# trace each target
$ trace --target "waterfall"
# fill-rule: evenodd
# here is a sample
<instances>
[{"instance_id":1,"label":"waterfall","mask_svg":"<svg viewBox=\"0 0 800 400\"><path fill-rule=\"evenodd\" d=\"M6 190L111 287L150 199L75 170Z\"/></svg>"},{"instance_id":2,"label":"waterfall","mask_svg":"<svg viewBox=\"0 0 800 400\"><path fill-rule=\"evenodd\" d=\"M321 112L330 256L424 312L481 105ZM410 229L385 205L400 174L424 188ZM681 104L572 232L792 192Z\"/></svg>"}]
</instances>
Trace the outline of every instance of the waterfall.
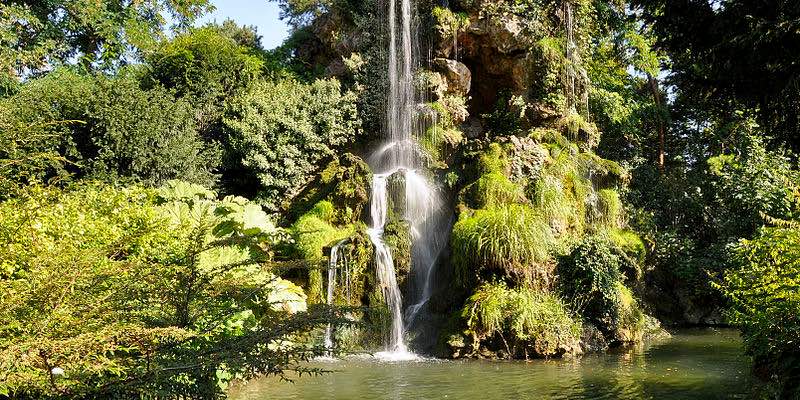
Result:
<instances>
[{"instance_id":1,"label":"waterfall","mask_svg":"<svg viewBox=\"0 0 800 400\"><path fill-rule=\"evenodd\" d=\"M344 239L336 244L331 249L328 266L328 276L326 302L327 305L332 306L334 302L334 297L336 286L336 282L338 267L340 260L343 261L345 269L345 285L348 301L349 304L350 282L349 269L345 255L339 253L340 248L350 239ZM333 348L332 331L332 327L331 323L327 323L324 339L324 346L330 353Z\"/></svg>"},{"instance_id":2,"label":"waterfall","mask_svg":"<svg viewBox=\"0 0 800 400\"><path fill-rule=\"evenodd\" d=\"M377 277L391 316L391 326L386 352L382 353L385 358L400 359L414 354L408 353L404 338L407 323L412 323L432 294L432 278L434 266L445 241L441 226L443 209L436 185L424 174L423 160L427 159L425 152L415 138L428 128L415 123L415 110L422 101L416 97L413 83L415 65L414 54L416 41L411 0L389 0L388 18L389 34L388 70L389 88L386 116L386 140L371 155L368 160L374 171L370 204L371 226L368 233L374 245ZM387 181L393 174L402 174L405 187L405 209L401 216L409 223L412 240L411 279L409 283L409 307L404 311L402 294L398 283L391 249L384 243L383 234L388 215L389 197Z\"/></svg>"},{"instance_id":3,"label":"waterfall","mask_svg":"<svg viewBox=\"0 0 800 400\"><path fill-rule=\"evenodd\" d=\"M388 345L388 352L400 355L408 353L403 337L404 331L404 326L402 318L402 297L397 283L395 270L391 252L383 241L383 231L387 221L388 207L388 201L387 180L391 173L389 174L374 174L373 179L370 212L372 224L368 232L375 249L375 260L377 277L391 316L391 326Z\"/></svg>"}]
</instances>

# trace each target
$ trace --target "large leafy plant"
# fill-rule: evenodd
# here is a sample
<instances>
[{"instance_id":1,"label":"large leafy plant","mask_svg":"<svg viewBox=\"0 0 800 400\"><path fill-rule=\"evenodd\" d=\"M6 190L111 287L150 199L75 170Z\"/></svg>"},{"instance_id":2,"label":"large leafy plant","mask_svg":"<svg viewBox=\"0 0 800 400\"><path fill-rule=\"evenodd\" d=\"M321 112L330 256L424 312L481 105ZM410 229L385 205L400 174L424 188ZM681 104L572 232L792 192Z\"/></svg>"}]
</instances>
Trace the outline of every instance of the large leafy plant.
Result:
<instances>
[{"instance_id":1,"label":"large leafy plant","mask_svg":"<svg viewBox=\"0 0 800 400\"><path fill-rule=\"evenodd\" d=\"M28 188L21 196L0 204L0 288L0 393L17 397L57 397L61 398L166 396L215 397L221 394L228 379L259 374L280 374L286 369L300 369L295 362L318 352L293 340L318 324L327 323L330 316L306 312L304 292L299 288L269 272L270 248L284 237L259 208L238 197L216 200L216 194L200 186L174 181L159 190L119 189L85 184L69 192L36 187Z\"/></svg>"}]
</instances>

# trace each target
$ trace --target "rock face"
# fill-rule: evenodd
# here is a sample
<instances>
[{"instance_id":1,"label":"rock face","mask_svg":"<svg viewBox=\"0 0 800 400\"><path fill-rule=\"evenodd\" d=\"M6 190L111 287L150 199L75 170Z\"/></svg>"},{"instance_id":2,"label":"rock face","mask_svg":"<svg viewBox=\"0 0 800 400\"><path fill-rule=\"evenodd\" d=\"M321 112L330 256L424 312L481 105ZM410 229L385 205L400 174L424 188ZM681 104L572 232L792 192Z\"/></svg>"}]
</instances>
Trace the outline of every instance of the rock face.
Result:
<instances>
[{"instance_id":1,"label":"rock face","mask_svg":"<svg viewBox=\"0 0 800 400\"><path fill-rule=\"evenodd\" d=\"M530 84L530 64L529 49L532 45L528 36L524 34L519 16L509 15L480 18L476 15L470 18L470 26L458 36L458 53L467 68L472 71L473 81L471 93L473 114L487 112L494 106L500 92L508 91L514 94L524 94Z\"/></svg>"},{"instance_id":2,"label":"rock face","mask_svg":"<svg viewBox=\"0 0 800 400\"><path fill-rule=\"evenodd\" d=\"M472 75L468 67L464 64L455 60L443 58L435 58L432 63L434 70L442 74L446 81L446 89L445 93L461 96L466 96L469 92L471 88Z\"/></svg>"}]
</instances>

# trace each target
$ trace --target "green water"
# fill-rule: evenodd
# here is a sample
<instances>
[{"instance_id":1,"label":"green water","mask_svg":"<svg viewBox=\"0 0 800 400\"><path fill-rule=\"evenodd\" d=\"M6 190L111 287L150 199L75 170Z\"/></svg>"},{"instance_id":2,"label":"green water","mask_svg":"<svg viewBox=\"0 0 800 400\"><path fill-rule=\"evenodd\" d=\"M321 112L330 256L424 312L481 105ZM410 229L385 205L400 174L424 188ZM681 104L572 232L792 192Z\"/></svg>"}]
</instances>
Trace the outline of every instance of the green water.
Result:
<instances>
[{"instance_id":1,"label":"green water","mask_svg":"<svg viewBox=\"0 0 800 400\"><path fill-rule=\"evenodd\" d=\"M502 399L723 399L749 398L752 382L747 358L742 355L741 343L735 330L680 330L671 338L637 349L585 356L576 360L540 360L529 362L454 361L436 360L391 363L362 358L314 364L337 372L319 377L296 378L293 384L269 378L257 380L232 389L230 395L235 399L477 399L485 400Z\"/></svg>"}]
</instances>

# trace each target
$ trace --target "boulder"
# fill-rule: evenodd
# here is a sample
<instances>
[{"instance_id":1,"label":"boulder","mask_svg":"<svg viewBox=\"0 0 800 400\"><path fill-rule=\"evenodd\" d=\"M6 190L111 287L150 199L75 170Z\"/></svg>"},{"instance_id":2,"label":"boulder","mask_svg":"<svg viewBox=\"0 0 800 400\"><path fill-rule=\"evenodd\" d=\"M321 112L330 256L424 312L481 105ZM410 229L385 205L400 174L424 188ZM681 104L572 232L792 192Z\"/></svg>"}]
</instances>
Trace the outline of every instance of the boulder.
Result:
<instances>
[{"instance_id":1,"label":"boulder","mask_svg":"<svg viewBox=\"0 0 800 400\"><path fill-rule=\"evenodd\" d=\"M469 92L471 88L471 83L472 75L468 67L464 64L456 60L441 58L437 58L433 60L433 69L443 75L446 81L447 86L446 93L462 96L466 96Z\"/></svg>"}]
</instances>

